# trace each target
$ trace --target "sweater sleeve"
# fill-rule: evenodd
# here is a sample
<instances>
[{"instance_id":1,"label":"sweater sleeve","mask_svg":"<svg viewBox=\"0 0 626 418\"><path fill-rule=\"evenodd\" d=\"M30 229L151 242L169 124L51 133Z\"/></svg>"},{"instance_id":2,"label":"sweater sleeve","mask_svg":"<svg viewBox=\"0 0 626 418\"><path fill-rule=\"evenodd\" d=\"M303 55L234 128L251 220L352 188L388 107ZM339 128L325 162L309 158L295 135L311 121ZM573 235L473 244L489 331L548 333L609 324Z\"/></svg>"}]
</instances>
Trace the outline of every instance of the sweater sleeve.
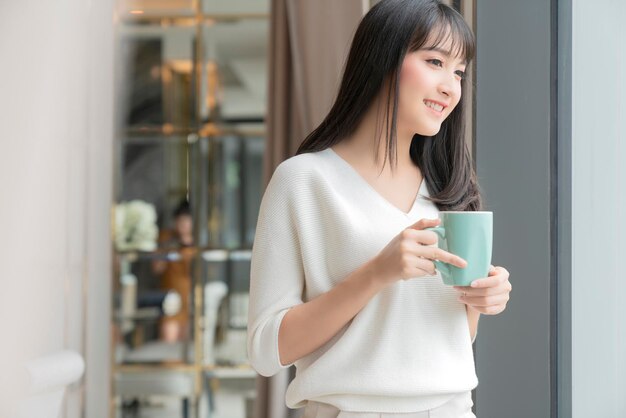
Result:
<instances>
[{"instance_id":1,"label":"sweater sleeve","mask_svg":"<svg viewBox=\"0 0 626 418\"><path fill-rule=\"evenodd\" d=\"M250 288L248 316L247 349L248 357L252 367L261 375L268 377L277 374L280 370L290 367L293 363L284 365L279 362L278 333L283 318L291 307L303 303L302 296L304 285L304 273L296 226L294 198L294 186L297 179L288 175L284 162L276 168L261 200L251 257Z\"/></svg>"}]
</instances>

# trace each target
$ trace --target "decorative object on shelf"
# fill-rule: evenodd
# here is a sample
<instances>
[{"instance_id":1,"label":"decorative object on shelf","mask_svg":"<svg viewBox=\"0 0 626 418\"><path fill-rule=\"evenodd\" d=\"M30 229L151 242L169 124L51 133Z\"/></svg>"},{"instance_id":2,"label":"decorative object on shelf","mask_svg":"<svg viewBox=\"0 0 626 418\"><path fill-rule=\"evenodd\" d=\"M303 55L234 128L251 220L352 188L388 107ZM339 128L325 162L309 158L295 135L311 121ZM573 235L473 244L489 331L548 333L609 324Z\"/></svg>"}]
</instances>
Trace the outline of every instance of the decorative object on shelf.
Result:
<instances>
[{"instance_id":1,"label":"decorative object on shelf","mask_svg":"<svg viewBox=\"0 0 626 418\"><path fill-rule=\"evenodd\" d=\"M137 295L137 304L139 309L146 308L150 308L156 312L156 315L173 316L180 312L182 305L182 299L180 294L175 290L154 290L150 291L145 291Z\"/></svg>"},{"instance_id":2,"label":"decorative object on shelf","mask_svg":"<svg viewBox=\"0 0 626 418\"><path fill-rule=\"evenodd\" d=\"M152 251L156 249L156 241L158 234L158 227L156 223L157 216L154 205L140 200L133 200L129 202L123 202L116 205L115 210L115 243L117 251Z\"/></svg>"},{"instance_id":3,"label":"decorative object on shelf","mask_svg":"<svg viewBox=\"0 0 626 418\"><path fill-rule=\"evenodd\" d=\"M115 206L115 227L114 234L115 246L118 251L151 251L156 249L156 241L158 233L156 210L153 205L141 200L133 200L129 202L121 202ZM129 254L122 254L120 260L120 282L122 286L121 311L121 317L131 318L135 315L137 308L137 277L131 272L130 265L134 258ZM123 334L130 332L134 329L134 321L130 319L125 319L120 327Z\"/></svg>"},{"instance_id":4,"label":"decorative object on shelf","mask_svg":"<svg viewBox=\"0 0 626 418\"><path fill-rule=\"evenodd\" d=\"M215 365L215 336L218 320L218 316L219 308L223 300L226 296L228 292L228 287L223 281L215 281L205 285L204 292L205 325L204 330L204 363L210 365Z\"/></svg>"},{"instance_id":5,"label":"decorative object on shelf","mask_svg":"<svg viewBox=\"0 0 626 418\"><path fill-rule=\"evenodd\" d=\"M120 324L120 330L123 336L134 329L135 323L132 318L135 316L137 308L137 278L134 274L130 273L130 262L124 257L122 257L120 278L121 290L121 299L119 317L124 318Z\"/></svg>"}]
</instances>

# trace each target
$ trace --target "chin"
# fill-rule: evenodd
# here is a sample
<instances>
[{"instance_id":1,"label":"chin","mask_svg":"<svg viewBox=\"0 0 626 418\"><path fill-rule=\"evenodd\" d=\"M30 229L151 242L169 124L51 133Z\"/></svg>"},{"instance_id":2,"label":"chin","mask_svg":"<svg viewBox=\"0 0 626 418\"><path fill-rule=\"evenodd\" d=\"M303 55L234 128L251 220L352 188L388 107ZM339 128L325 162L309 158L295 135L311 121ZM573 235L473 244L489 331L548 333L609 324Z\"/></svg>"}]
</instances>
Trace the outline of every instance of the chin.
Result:
<instances>
[{"instance_id":1,"label":"chin","mask_svg":"<svg viewBox=\"0 0 626 418\"><path fill-rule=\"evenodd\" d=\"M415 133L424 136L433 136L437 134L441 129L441 126L437 126L439 127L433 127L426 129L420 129L415 131Z\"/></svg>"}]
</instances>

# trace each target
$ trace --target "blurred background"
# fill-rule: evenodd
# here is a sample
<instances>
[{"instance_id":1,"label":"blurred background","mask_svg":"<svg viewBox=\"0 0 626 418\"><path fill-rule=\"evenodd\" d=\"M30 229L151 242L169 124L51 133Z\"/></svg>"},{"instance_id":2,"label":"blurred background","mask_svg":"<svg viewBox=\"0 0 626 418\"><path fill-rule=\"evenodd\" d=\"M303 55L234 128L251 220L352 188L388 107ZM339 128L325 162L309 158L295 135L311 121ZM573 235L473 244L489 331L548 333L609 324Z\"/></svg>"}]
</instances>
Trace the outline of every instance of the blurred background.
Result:
<instances>
[{"instance_id":1,"label":"blurred background","mask_svg":"<svg viewBox=\"0 0 626 418\"><path fill-rule=\"evenodd\" d=\"M332 104L354 29L375 0L63 0L59 2L0 2L0 120L2 124L0 164L2 290L0 294L0 417L144 417L293 418L303 411L285 408L284 393L295 372L294 366L270 378L259 376L247 362L246 339L250 259L261 195L276 165L293 155L300 142L321 120ZM477 0L445 1L463 15L477 36L478 54L468 71L471 82L463 95L469 106L467 138L488 208L494 212L494 264L506 267L515 290L505 312L495 317L482 316L474 349L479 385L473 393L475 415L482 417L626 417L626 308L620 297L626 294L626 281L619 259L625 248L626 219L624 130L620 123L626 115L625 54L617 42L626 38L626 4L613 1L535 0L511 3Z\"/></svg>"}]
</instances>

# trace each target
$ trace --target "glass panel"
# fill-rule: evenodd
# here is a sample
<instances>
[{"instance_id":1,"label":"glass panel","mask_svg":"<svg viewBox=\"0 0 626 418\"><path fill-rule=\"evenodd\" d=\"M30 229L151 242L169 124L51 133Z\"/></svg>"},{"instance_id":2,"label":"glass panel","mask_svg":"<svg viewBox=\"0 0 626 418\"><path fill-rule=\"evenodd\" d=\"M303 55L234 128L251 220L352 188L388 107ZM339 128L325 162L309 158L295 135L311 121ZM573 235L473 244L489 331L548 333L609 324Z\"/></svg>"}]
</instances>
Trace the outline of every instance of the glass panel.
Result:
<instances>
[{"instance_id":1,"label":"glass panel","mask_svg":"<svg viewBox=\"0 0 626 418\"><path fill-rule=\"evenodd\" d=\"M204 137L199 140L192 152L193 158L191 180L195 188L193 193L198 196L198 223L207 227L198 229L199 245L212 248L245 249L252 247L262 192L263 168L263 155L265 144L265 138L261 136L233 135L214 137Z\"/></svg>"},{"instance_id":2,"label":"glass panel","mask_svg":"<svg viewBox=\"0 0 626 418\"><path fill-rule=\"evenodd\" d=\"M194 0L125 0L123 1L119 1L117 9L119 14L123 17L129 15L164 15L177 16L194 15Z\"/></svg>"},{"instance_id":3,"label":"glass panel","mask_svg":"<svg viewBox=\"0 0 626 418\"><path fill-rule=\"evenodd\" d=\"M202 344L203 350L203 364L208 365L227 365L232 363L220 348L224 347L224 342L227 338L228 317L227 309L229 286L228 272L229 266L229 252L224 250L207 250L202 253L201 262L201 273L203 278L204 300L203 312L204 320L204 328Z\"/></svg>"},{"instance_id":4,"label":"glass panel","mask_svg":"<svg viewBox=\"0 0 626 418\"><path fill-rule=\"evenodd\" d=\"M236 249L241 247L244 241L243 236L244 227L243 223L244 213L241 160L243 138L233 135L216 137L201 137L195 147L192 180L199 194L198 209L198 220L200 225L207 226L198 230L199 245L204 247L228 249Z\"/></svg>"},{"instance_id":5,"label":"glass panel","mask_svg":"<svg viewBox=\"0 0 626 418\"><path fill-rule=\"evenodd\" d=\"M209 221L209 246L236 249L242 245L242 224L241 220L243 211L242 198L240 154L241 150L241 138L234 136L209 138L209 193L210 199L208 211Z\"/></svg>"},{"instance_id":6,"label":"glass panel","mask_svg":"<svg viewBox=\"0 0 626 418\"><path fill-rule=\"evenodd\" d=\"M155 205L159 228L168 225L173 221L173 212L181 199L187 197L188 189L188 145L186 136L138 136L126 136L119 144L119 172L120 184L117 190L117 202L135 200L140 199Z\"/></svg>"},{"instance_id":7,"label":"glass panel","mask_svg":"<svg viewBox=\"0 0 626 418\"><path fill-rule=\"evenodd\" d=\"M254 13L261 13L265 14L269 13L269 0L202 0L202 9L204 13L211 14L221 14Z\"/></svg>"},{"instance_id":8,"label":"glass panel","mask_svg":"<svg viewBox=\"0 0 626 418\"><path fill-rule=\"evenodd\" d=\"M245 418L253 416L253 412L254 400L256 396L256 372L253 370L237 369L219 369L208 372L205 377L207 387L213 387L213 401L211 415L201 415L202 417L229 418ZM203 404L200 409L202 413Z\"/></svg>"},{"instance_id":9,"label":"glass panel","mask_svg":"<svg viewBox=\"0 0 626 418\"><path fill-rule=\"evenodd\" d=\"M246 346L247 298L249 283L249 278L241 274L249 273L249 251L237 252L230 252L222 250L209 250L202 253L203 270L206 274L207 281L204 287L204 318L203 355L205 365L209 365L223 367L248 365ZM241 304L245 301L245 307Z\"/></svg>"},{"instance_id":10,"label":"glass panel","mask_svg":"<svg viewBox=\"0 0 626 418\"><path fill-rule=\"evenodd\" d=\"M244 180L243 184L244 194L244 209L245 213L244 218L244 248L252 248L260 204L264 187L263 178L263 157L265 149L265 136L248 136L242 144L243 146L242 176Z\"/></svg>"},{"instance_id":11,"label":"glass panel","mask_svg":"<svg viewBox=\"0 0 626 418\"><path fill-rule=\"evenodd\" d=\"M262 191L267 81L268 1L199 0L197 4L205 15L203 21L196 21L192 1L145 0L120 2L118 82L118 103L121 137L116 143L116 217L122 221L116 231L113 322L115 332L114 403L117 416L212 416L245 417L251 410L256 372L249 367L246 346L250 259Z\"/></svg>"},{"instance_id":12,"label":"glass panel","mask_svg":"<svg viewBox=\"0 0 626 418\"><path fill-rule=\"evenodd\" d=\"M225 135L218 137L205 137L198 140L192 152L192 183L196 190L206 190L197 201L198 234L200 246L214 249L202 251L200 281L204 289L204 363L222 366L236 366L248 363L246 349L247 315L251 250L261 197L264 138L260 136Z\"/></svg>"},{"instance_id":13,"label":"glass panel","mask_svg":"<svg viewBox=\"0 0 626 418\"><path fill-rule=\"evenodd\" d=\"M122 29L120 36L120 48L121 62L118 71L120 75L120 117L123 124L130 127L145 126L156 126L171 130L181 128L187 128L194 125L196 118L195 114L194 73L192 62L195 33L194 28L184 27L176 27L164 28L156 26L141 27L127 26Z\"/></svg>"},{"instance_id":14,"label":"glass panel","mask_svg":"<svg viewBox=\"0 0 626 418\"><path fill-rule=\"evenodd\" d=\"M187 137L137 136L124 138L119 145L120 177L121 183L118 189L115 238L117 268L114 315L118 333L116 359L118 363L158 362L165 361L189 361L192 357L192 346L189 342L191 335L193 314L191 297L193 264L196 251L193 240L192 216L188 199L188 146Z\"/></svg>"},{"instance_id":15,"label":"glass panel","mask_svg":"<svg viewBox=\"0 0 626 418\"><path fill-rule=\"evenodd\" d=\"M264 119L267 97L267 46L268 24L267 19L243 19L234 21L210 23L204 26L203 33L204 50L203 55L204 68L201 84L203 94L201 104L201 116L203 121L212 120L226 123L237 122L260 122Z\"/></svg>"}]
</instances>

